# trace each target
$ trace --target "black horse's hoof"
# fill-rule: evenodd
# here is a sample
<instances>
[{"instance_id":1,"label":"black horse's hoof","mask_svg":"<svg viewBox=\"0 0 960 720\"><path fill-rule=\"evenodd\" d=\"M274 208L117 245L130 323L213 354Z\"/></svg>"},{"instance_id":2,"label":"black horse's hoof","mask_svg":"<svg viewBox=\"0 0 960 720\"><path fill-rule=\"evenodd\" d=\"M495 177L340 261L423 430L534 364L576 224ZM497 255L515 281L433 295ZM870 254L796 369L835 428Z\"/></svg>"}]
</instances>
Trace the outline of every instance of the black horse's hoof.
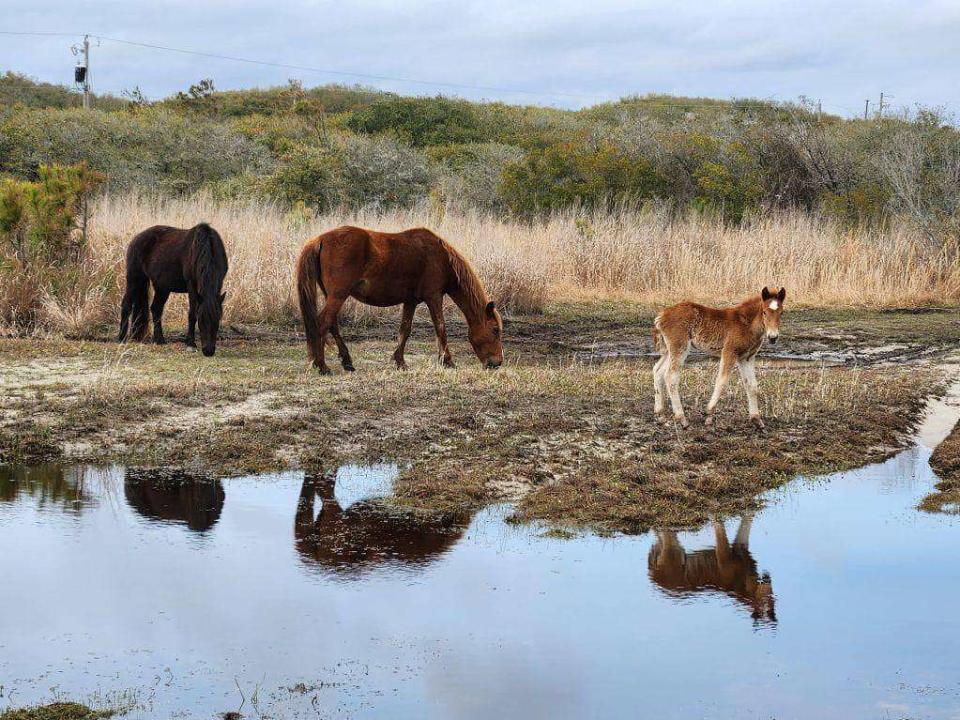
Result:
<instances>
[{"instance_id":1,"label":"black horse's hoof","mask_svg":"<svg viewBox=\"0 0 960 720\"><path fill-rule=\"evenodd\" d=\"M343 362L342 366L344 370L350 372L354 372L355 368L352 363L348 362Z\"/></svg>"}]
</instances>

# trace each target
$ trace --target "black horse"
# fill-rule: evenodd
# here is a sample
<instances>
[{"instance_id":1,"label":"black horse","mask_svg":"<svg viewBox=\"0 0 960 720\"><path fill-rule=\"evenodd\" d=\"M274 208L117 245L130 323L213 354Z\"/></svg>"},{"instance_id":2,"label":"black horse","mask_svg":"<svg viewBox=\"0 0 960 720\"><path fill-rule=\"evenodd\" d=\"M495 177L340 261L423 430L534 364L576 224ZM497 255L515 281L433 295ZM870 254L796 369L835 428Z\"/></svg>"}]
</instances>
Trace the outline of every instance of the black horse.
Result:
<instances>
[{"instance_id":1,"label":"black horse","mask_svg":"<svg viewBox=\"0 0 960 720\"><path fill-rule=\"evenodd\" d=\"M165 343L161 321L163 310L170 293L189 293L189 321L186 343L195 347L195 326L199 322L202 349L204 356L212 356L215 352L225 293L221 289L228 267L226 252L220 235L205 222L187 230L164 226L151 227L135 236L128 247L126 261L126 291L123 298L118 341L122 342L127 338L128 324L132 316L131 338L141 340L146 336L148 320L148 290L152 282L154 295L150 308L153 322L154 343Z\"/></svg>"},{"instance_id":2,"label":"black horse","mask_svg":"<svg viewBox=\"0 0 960 720\"><path fill-rule=\"evenodd\" d=\"M184 524L191 530L200 533L210 530L217 522L222 512L225 500L225 493L220 481L176 471L131 469L125 474L124 491L128 504L142 516L162 523Z\"/></svg>"}]
</instances>

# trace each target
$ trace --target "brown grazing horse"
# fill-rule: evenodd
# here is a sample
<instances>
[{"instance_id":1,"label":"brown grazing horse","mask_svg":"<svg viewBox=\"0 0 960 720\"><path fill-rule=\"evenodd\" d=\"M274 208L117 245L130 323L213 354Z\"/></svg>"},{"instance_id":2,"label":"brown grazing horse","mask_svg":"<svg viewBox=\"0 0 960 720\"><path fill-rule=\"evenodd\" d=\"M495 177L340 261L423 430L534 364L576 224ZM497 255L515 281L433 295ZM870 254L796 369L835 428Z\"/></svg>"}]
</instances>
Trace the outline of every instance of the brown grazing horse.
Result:
<instances>
[{"instance_id":1,"label":"brown grazing horse","mask_svg":"<svg viewBox=\"0 0 960 720\"><path fill-rule=\"evenodd\" d=\"M458 542L469 525L469 516L414 517L399 513L380 500L360 500L343 509L335 494L336 476L307 474L304 479L295 515L294 534L296 549L306 564L346 577L359 577L379 567L414 568L426 566L440 558ZM321 504L318 512L315 508L317 497Z\"/></svg>"},{"instance_id":2,"label":"brown grazing horse","mask_svg":"<svg viewBox=\"0 0 960 720\"><path fill-rule=\"evenodd\" d=\"M118 340L122 342L127 338L128 324L132 314L131 337L141 341L146 334L148 318L147 313L148 289L152 282L154 295L150 310L152 314L154 341L159 344L165 343L161 321L163 310L170 293L188 293L189 301L187 344L195 347L195 328L199 321L202 351L205 356L212 356L215 352L225 293L220 291L229 266L221 236L207 224L202 223L188 230L164 226L151 227L135 236L127 249L126 266L126 291L123 299Z\"/></svg>"},{"instance_id":3,"label":"brown grazing horse","mask_svg":"<svg viewBox=\"0 0 960 720\"><path fill-rule=\"evenodd\" d=\"M338 348L343 368L349 371L354 369L351 357L339 331L338 314L348 296L368 305L383 307L403 304L403 311L398 344L393 356L398 368L405 369L404 349L411 330L415 309L421 301L427 304L437 334L440 360L446 367L454 367L447 343L442 298L448 294L463 313L468 325L469 340L482 364L489 369L498 368L504 360L501 339L502 321L494 302L488 300L477 275L465 258L448 243L427 229L419 228L396 233L384 233L344 225L307 242L301 251L296 268L296 281L310 358L322 374L329 374L324 349L328 332L333 336ZM317 311L317 285L327 298L322 309Z\"/></svg>"},{"instance_id":4,"label":"brown grazing horse","mask_svg":"<svg viewBox=\"0 0 960 720\"><path fill-rule=\"evenodd\" d=\"M682 596L694 593L711 592L726 594L748 609L755 622L776 623L775 602L769 573L760 574L749 548L749 538L753 516L745 515L741 520L733 544L729 542L724 525L717 521L713 522L716 543L713 548L691 552L685 551L678 539L675 531L656 531L657 540L649 552L648 563L650 579L668 594Z\"/></svg>"},{"instance_id":5,"label":"brown grazing horse","mask_svg":"<svg viewBox=\"0 0 960 720\"><path fill-rule=\"evenodd\" d=\"M750 418L761 430L764 426L758 409L755 357L765 337L773 344L777 340L786 291L784 287L772 292L765 286L760 295L748 299L733 308L716 309L690 302L682 302L664 310L655 317L653 334L654 346L662 355L654 366L655 412L660 418L664 411L664 393L669 394L674 415L682 427L687 428L689 424L685 416L679 393L679 372L692 346L721 360L714 390L707 408L706 425L712 425L714 411L735 363L747 395Z\"/></svg>"}]
</instances>

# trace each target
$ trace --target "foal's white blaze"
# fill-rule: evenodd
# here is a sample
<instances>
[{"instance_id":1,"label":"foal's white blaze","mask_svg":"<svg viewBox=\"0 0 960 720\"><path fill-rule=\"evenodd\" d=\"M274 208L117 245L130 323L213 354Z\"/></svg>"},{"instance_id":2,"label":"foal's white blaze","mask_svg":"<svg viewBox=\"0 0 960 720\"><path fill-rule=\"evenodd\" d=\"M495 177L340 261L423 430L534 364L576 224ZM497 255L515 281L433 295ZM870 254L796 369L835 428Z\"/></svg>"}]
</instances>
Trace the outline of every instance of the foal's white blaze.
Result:
<instances>
[{"instance_id":1,"label":"foal's white blaze","mask_svg":"<svg viewBox=\"0 0 960 720\"><path fill-rule=\"evenodd\" d=\"M771 310L777 310L778 308L778 300L774 300L770 303L769 308Z\"/></svg>"}]
</instances>

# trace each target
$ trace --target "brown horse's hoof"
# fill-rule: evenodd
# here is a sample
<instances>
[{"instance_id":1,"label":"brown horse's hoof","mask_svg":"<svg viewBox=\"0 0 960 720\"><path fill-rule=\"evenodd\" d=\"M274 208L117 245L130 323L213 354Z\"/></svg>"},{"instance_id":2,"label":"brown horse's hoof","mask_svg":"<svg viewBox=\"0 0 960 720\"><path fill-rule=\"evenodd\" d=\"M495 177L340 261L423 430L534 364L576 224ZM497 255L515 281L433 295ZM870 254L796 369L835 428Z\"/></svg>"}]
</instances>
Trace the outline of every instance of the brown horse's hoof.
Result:
<instances>
[{"instance_id":1,"label":"brown horse's hoof","mask_svg":"<svg viewBox=\"0 0 960 720\"><path fill-rule=\"evenodd\" d=\"M398 370L406 371L408 368L407 364L403 361L396 361L396 366Z\"/></svg>"},{"instance_id":2,"label":"brown horse's hoof","mask_svg":"<svg viewBox=\"0 0 960 720\"><path fill-rule=\"evenodd\" d=\"M351 362L343 362L342 365L343 369L348 372L354 372L355 368Z\"/></svg>"},{"instance_id":3,"label":"brown horse's hoof","mask_svg":"<svg viewBox=\"0 0 960 720\"><path fill-rule=\"evenodd\" d=\"M333 373L328 366L322 365L314 364L315 369L317 370L320 375L330 375Z\"/></svg>"}]
</instances>

